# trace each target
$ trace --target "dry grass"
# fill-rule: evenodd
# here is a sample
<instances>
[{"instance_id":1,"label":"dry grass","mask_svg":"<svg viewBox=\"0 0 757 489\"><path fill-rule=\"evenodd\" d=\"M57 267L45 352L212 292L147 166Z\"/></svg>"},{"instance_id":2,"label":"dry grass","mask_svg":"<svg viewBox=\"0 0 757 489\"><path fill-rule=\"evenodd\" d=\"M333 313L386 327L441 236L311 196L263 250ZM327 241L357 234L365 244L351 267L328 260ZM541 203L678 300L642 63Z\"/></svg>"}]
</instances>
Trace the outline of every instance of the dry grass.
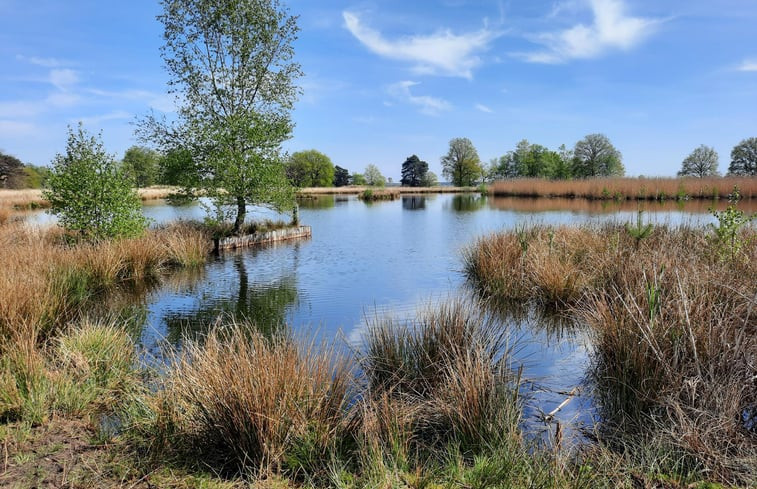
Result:
<instances>
[{"instance_id":1,"label":"dry grass","mask_svg":"<svg viewBox=\"0 0 757 489\"><path fill-rule=\"evenodd\" d=\"M0 189L0 208L14 209L19 210L41 208L47 208L50 204L42 197L42 190L38 189L24 189L16 190ZM166 198L177 191L177 187L163 186L153 186L151 187L137 189L140 198L144 201L162 199Z\"/></svg>"},{"instance_id":2,"label":"dry grass","mask_svg":"<svg viewBox=\"0 0 757 489\"><path fill-rule=\"evenodd\" d=\"M495 196L508 197L548 197L581 198L596 200L673 200L704 199L709 200L725 198L733 191L734 186L738 186L744 199L757 199L757 178L751 177L705 178L603 178L579 180L559 181L540 179L518 179L494 182L489 188L489 193Z\"/></svg>"},{"instance_id":3,"label":"dry grass","mask_svg":"<svg viewBox=\"0 0 757 489\"><path fill-rule=\"evenodd\" d=\"M668 200L664 201L610 200L603 200L554 197L549 198L531 197L503 197L489 196L486 203L489 207L502 210L528 213L569 211L574 212L597 214L614 214L620 212L634 212L641 210L648 212L675 212L679 211L704 214L711 209L718 210L724 210L730 203L724 198L716 201L701 199L685 201ZM739 207L746 211L757 213L757 199L741 200Z\"/></svg>"},{"instance_id":4,"label":"dry grass","mask_svg":"<svg viewBox=\"0 0 757 489\"><path fill-rule=\"evenodd\" d=\"M516 430L521 410L517 400L518 382L510 368L511 359L507 331L484 316L479 305L454 300L435 308L420 311L415 321L398 323L390 318L377 319L368 326L366 344L359 360L367 381L367 388L362 425L368 439L381 440L385 448L393 440L401 440L411 448L433 454L434 449L445 448L452 442L465 452L479 452L484 444L496 444L501 438L511 436Z\"/></svg>"},{"instance_id":5,"label":"dry grass","mask_svg":"<svg viewBox=\"0 0 757 489\"><path fill-rule=\"evenodd\" d=\"M237 473L251 470L257 475L267 475L285 468L294 472L305 469L314 470L309 462L328 460L328 453L333 453L349 428L346 413L354 385L352 364L348 357L339 354L330 346L283 337L266 338L249 325L235 324L225 328L220 326L212 330L202 343L192 342L185 345L166 382L159 415L173 427L173 436L165 438L173 449L204 456L204 463L212 462L214 467Z\"/></svg>"},{"instance_id":6,"label":"dry grass","mask_svg":"<svg viewBox=\"0 0 757 489\"><path fill-rule=\"evenodd\" d=\"M74 245L65 244L61 230L54 228L45 229L29 227L21 223L11 223L0 228L0 267L3 271L0 277L0 338L13 337L15 331L33 331L43 340L53 329L76 316L87 301L112 285L126 281L139 281L156 277L165 267L199 265L211 250L211 240L200 229L187 225L179 225L151 231L139 238L93 244L85 243Z\"/></svg>"},{"instance_id":7,"label":"dry grass","mask_svg":"<svg viewBox=\"0 0 757 489\"><path fill-rule=\"evenodd\" d=\"M588 324L594 335L595 358L591 374L602 416L605 441L623 447L629 439L651 439L680 452L687 465L725 482L754 483L757 479L757 383L754 376L757 353L757 231L745 227L736 236L744 245L734 257L724 254L712 231L701 228L659 226L638 243L623 226L613 224L601 226L521 229L485 237L468 249L465 256L467 276L485 295L502 300L535 301L558 308Z\"/></svg>"}]
</instances>

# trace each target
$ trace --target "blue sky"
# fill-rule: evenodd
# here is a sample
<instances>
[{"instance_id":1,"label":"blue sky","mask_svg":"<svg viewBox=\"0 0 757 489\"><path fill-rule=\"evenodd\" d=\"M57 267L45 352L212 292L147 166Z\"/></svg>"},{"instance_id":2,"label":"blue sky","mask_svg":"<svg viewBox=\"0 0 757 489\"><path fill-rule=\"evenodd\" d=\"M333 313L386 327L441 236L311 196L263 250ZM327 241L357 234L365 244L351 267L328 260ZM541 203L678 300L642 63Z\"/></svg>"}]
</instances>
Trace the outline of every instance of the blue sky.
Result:
<instances>
[{"instance_id":1,"label":"blue sky","mask_svg":"<svg viewBox=\"0 0 757 489\"><path fill-rule=\"evenodd\" d=\"M684 157L699 144L713 145L720 155L720 171L727 170L731 148L744 138L757 136L757 4L752 0L644 0L539 0L339 1L289 0L286 5L299 17L300 35L294 49L306 75L300 82L304 92L293 114L296 125L292 139L285 146L288 151L315 148L329 155L334 163L359 173L371 162L397 181L404 158L414 153L429 162L431 170L441 174L439 161L452 137L470 137L484 162L512 150L521 138L556 149L562 143L570 147L587 133L604 132L622 153L628 175L674 175ZM173 102L165 93L167 77L159 55L162 27L155 19L161 7L154 1L121 2L78 0L0 0L0 150L36 164L47 164L65 148L66 126L81 120L90 131L102 131L107 149L119 157L135 142L133 120L153 109L171 114Z\"/></svg>"}]
</instances>

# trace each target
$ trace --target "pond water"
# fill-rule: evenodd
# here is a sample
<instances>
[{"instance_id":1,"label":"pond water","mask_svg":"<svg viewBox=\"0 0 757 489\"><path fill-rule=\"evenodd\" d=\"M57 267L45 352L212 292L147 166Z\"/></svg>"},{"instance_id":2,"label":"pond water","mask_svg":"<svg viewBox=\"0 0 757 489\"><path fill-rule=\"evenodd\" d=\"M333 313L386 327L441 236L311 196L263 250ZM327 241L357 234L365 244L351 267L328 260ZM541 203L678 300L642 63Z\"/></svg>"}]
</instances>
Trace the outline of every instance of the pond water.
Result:
<instances>
[{"instance_id":1,"label":"pond water","mask_svg":"<svg viewBox=\"0 0 757 489\"><path fill-rule=\"evenodd\" d=\"M412 318L418 308L466 293L461 251L481 235L526 224L563 224L606 221L635 222L638 204L488 198L473 194L458 194L404 196L395 201L367 204L352 196L326 196L300 201L300 220L312 228L312 239L225 253L211 260L201 271L173 274L158 287L142 293L140 300L144 319L141 336L143 346L158 358L163 340L177 344L185 333L204 332L220 314L232 314L254 320L261 327L273 329L284 322L296 331L311 331L325 338L343 338L348 344L359 345L368 319L388 315L399 318ZM535 395L528 416L550 411L566 398L566 393L582 383L591 350L587 334L579 327L565 328L531 310L521 315L503 315L518 340L517 358ZM644 219L658 223L703 225L714 220L704 205L643 203ZM205 211L198 205L174 207L158 202L145 206L145 214L158 224L183 219L201 219ZM589 397L579 395L556 416L563 422L589 419L592 413ZM30 221L43 222L50 219L43 213L28 217ZM276 217L269 212L261 217Z\"/></svg>"}]
</instances>

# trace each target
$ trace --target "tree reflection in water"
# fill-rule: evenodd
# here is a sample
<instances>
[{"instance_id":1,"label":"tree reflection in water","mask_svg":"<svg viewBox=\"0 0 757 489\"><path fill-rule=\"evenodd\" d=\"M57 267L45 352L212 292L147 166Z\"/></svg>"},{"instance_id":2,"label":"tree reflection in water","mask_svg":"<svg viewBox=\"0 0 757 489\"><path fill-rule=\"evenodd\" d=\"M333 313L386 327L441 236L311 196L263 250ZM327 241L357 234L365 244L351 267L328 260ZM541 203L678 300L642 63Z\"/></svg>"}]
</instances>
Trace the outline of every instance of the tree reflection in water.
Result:
<instances>
[{"instance_id":1,"label":"tree reflection in water","mask_svg":"<svg viewBox=\"0 0 757 489\"><path fill-rule=\"evenodd\" d=\"M296 266L287 274L267 283L251 283L243 253L239 253L231 259L238 276L238 287L235 294L204 299L196 309L174 312L164 318L167 331L166 339L172 344L176 344L185 337L196 338L207 332L216 322L244 321L253 325L266 335L272 335L285 329L287 310L297 302L298 294L294 272Z\"/></svg>"}]
</instances>

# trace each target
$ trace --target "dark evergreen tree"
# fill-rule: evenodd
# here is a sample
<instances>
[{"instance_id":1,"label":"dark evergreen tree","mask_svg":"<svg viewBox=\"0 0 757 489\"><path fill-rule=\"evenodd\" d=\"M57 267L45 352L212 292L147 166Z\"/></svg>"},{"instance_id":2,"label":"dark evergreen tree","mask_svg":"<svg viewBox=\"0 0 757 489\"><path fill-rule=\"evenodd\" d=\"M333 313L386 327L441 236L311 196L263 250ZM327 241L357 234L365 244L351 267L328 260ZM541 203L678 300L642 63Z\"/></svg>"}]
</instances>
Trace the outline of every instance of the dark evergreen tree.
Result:
<instances>
[{"instance_id":1,"label":"dark evergreen tree","mask_svg":"<svg viewBox=\"0 0 757 489\"><path fill-rule=\"evenodd\" d=\"M415 154L406 159L402 166L401 175L402 173L401 186L419 187L425 179L428 171L428 163L419 159Z\"/></svg>"},{"instance_id":2,"label":"dark evergreen tree","mask_svg":"<svg viewBox=\"0 0 757 489\"><path fill-rule=\"evenodd\" d=\"M0 188L16 188L22 182L24 175L24 166L19 159L13 156L1 153L0 154Z\"/></svg>"},{"instance_id":3,"label":"dark evergreen tree","mask_svg":"<svg viewBox=\"0 0 757 489\"><path fill-rule=\"evenodd\" d=\"M731 153L731 162L729 166L728 174L734 176L757 176L757 137L753 137L744 140L734 147Z\"/></svg>"},{"instance_id":4,"label":"dark evergreen tree","mask_svg":"<svg viewBox=\"0 0 757 489\"><path fill-rule=\"evenodd\" d=\"M337 165L334 169L334 173L333 184L335 187L348 186L350 181L350 176L348 170Z\"/></svg>"}]
</instances>

